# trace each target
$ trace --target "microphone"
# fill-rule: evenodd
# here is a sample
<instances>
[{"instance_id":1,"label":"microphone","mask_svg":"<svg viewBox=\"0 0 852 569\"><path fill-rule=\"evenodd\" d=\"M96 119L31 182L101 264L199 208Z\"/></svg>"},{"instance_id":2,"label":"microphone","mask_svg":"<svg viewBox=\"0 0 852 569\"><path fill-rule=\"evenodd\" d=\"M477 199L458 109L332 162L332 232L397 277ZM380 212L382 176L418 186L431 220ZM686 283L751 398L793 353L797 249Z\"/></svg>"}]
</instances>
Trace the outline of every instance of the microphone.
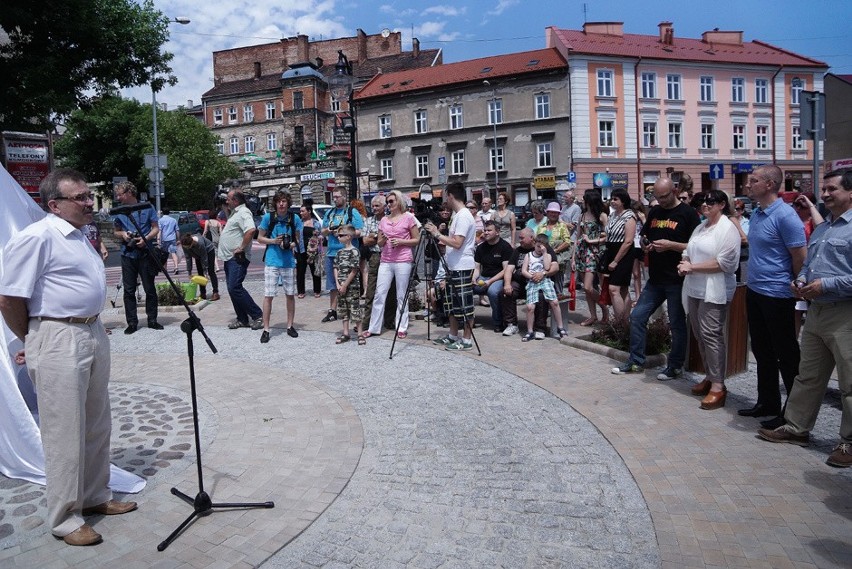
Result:
<instances>
[{"instance_id":1,"label":"microphone","mask_svg":"<svg viewBox=\"0 0 852 569\"><path fill-rule=\"evenodd\" d=\"M140 202L140 203L129 205L123 205L114 207L109 210L109 215L126 215L136 211L144 210L152 207L150 203L146 202Z\"/></svg>"}]
</instances>

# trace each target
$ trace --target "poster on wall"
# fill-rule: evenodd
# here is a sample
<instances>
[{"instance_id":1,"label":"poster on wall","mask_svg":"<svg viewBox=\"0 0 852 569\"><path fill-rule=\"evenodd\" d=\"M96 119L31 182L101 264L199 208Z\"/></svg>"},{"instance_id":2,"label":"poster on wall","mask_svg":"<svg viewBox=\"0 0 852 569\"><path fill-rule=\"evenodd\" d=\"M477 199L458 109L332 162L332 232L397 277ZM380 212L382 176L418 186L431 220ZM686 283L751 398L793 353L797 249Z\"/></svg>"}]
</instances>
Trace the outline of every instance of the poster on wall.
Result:
<instances>
[{"instance_id":1,"label":"poster on wall","mask_svg":"<svg viewBox=\"0 0 852 569\"><path fill-rule=\"evenodd\" d=\"M38 191L41 181L48 175L50 168L49 146L46 135L11 132L3 132L3 149L4 163L8 172L18 183L36 202L40 201Z\"/></svg>"}]
</instances>

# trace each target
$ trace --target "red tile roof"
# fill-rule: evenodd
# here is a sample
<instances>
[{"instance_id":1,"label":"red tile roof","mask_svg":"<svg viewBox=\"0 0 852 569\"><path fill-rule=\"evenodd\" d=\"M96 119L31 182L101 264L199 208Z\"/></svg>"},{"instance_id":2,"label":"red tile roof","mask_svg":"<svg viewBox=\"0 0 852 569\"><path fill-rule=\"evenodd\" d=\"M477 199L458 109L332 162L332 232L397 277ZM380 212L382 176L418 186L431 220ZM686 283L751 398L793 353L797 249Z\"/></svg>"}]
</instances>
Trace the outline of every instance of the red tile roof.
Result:
<instances>
[{"instance_id":1,"label":"red tile roof","mask_svg":"<svg viewBox=\"0 0 852 569\"><path fill-rule=\"evenodd\" d=\"M674 37L671 45L662 43L657 35L622 34L622 36L588 33L578 30L552 29L558 40L574 54L595 55L652 59L724 63L754 64L771 66L828 67L826 63L796 54L757 40L735 45L717 43L713 44L697 39Z\"/></svg>"},{"instance_id":2,"label":"red tile roof","mask_svg":"<svg viewBox=\"0 0 852 569\"><path fill-rule=\"evenodd\" d=\"M356 95L356 100L363 100L368 98L414 91L435 87L468 82L480 82L486 79L493 79L510 76L515 77L524 74L563 69L567 70L567 63L563 56L554 48L543 49L482 58L424 68L375 75Z\"/></svg>"}]
</instances>

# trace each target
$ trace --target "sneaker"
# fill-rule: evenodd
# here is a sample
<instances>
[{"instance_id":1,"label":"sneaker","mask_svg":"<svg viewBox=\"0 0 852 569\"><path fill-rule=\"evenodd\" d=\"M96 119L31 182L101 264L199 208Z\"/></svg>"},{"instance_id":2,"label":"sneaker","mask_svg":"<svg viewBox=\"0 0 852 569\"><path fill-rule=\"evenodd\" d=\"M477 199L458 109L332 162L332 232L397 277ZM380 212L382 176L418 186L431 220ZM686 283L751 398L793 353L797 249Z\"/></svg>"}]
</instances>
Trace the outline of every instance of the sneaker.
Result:
<instances>
[{"instance_id":1,"label":"sneaker","mask_svg":"<svg viewBox=\"0 0 852 569\"><path fill-rule=\"evenodd\" d=\"M336 310L330 309L327 313L325 317L320 321L324 323L335 321L337 320L337 315Z\"/></svg>"},{"instance_id":2,"label":"sneaker","mask_svg":"<svg viewBox=\"0 0 852 569\"><path fill-rule=\"evenodd\" d=\"M244 323L238 320L235 320L228 324L228 328L234 330L232 329L237 329L246 327L250 327L248 323Z\"/></svg>"},{"instance_id":3,"label":"sneaker","mask_svg":"<svg viewBox=\"0 0 852 569\"><path fill-rule=\"evenodd\" d=\"M296 338L298 337L298 333L295 328L292 326L287 328L287 335L292 338Z\"/></svg>"},{"instance_id":4,"label":"sneaker","mask_svg":"<svg viewBox=\"0 0 852 569\"><path fill-rule=\"evenodd\" d=\"M667 367L663 371L656 376L656 379L660 381L666 381L675 379L681 376L684 371L680 368Z\"/></svg>"},{"instance_id":5,"label":"sneaker","mask_svg":"<svg viewBox=\"0 0 852 569\"><path fill-rule=\"evenodd\" d=\"M568 335L568 333L566 329L564 328L558 328L557 331L560 338L560 339Z\"/></svg>"},{"instance_id":6,"label":"sneaker","mask_svg":"<svg viewBox=\"0 0 852 569\"><path fill-rule=\"evenodd\" d=\"M620 366L611 369L611 373L619 375L622 374L630 374L641 373L645 370L640 365L628 362Z\"/></svg>"},{"instance_id":7,"label":"sneaker","mask_svg":"<svg viewBox=\"0 0 852 569\"><path fill-rule=\"evenodd\" d=\"M433 344L447 346L454 343L456 342L450 338L449 335L438 338L437 338L437 339L433 340Z\"/></svg>"},{"instance_id":8,"label":"sneaker","mask_svg":"<svg viewBox=\"0 0 852 569\"><path fill-rule=\"evenodd\" d=\"M503 336L511 336L516 334L520 331L519 330L518 326L514 324L511 324L507 326L503 332Z\"/></svg>"},{"instance_id":9,"label":"sneaker","mask_svg":"<svg viewBox=\"0 0 852 569\"><path fill-rule=\"evenodd\" d=\"M156 321L149 321L148 324L148 328L156 330L163 330L164 328L161 324Z\"/></svg>"},{"instance_id":10,"label":"sneaker","mask_svg":"<svg viewBox=\"0 0 852 569\"><path fill-rule=\"evenodd\" d=\"M263 343L268 343L270 339L270 335L269 331L264 330L260 338L260 342Z\"/></svg>"},{"instance_id":11,"label":"sneaker","mask_svg":"<svg viewBox=\"0 0 852 569\"><path fill-rule=\"evenodd\" d=\"M258 330L263 328L263 323L262 318L259 318L255 320L250 324L250 328L253 330Z\"/></svg>"},{"instance_id":12,"label":"sneaker","mask_svg":"<svg viewBox=\"0 0 852 569\"><path fill-rule=\"evenodd\" d=\"M540 331L536 331L534 334L535 341L536 340L544 340L545 338L545 333Z\"/></svg>"},{"instance_id":13,"label":"sneaker","mask_svg":"<svg viewBox=\"0 0 852 569\"><path fill-rule=\"evenodd\" d=\"M839 443L833 450L826 461L828 465L840 468L847 468L852 466L852 443Z\"/></svg>"},{"instance_id":14,"label":"sneaker","mask_svg":"<svg viewBox=\"0 0 852 569\"><path fill-rule=\"evenodd\" d=\"M471 351L473 346L472 343L466 343L462 341L453 342L445 346L445 351Z\"/></svg>"},{"instance_id":15,"label":"sneaker","mask_svg":"<svg viewBox=\"0 0 852 569\"><path fill-rule=\"evenodd\" d=\"M801 434L794 433L790 430L788 425L784 425L772 430L763 428L759 429L757 433L758 437L764 440L775 443L787 443L794 444L805 447L809 445L809 433Z\"/></svg>"}]
</instances>

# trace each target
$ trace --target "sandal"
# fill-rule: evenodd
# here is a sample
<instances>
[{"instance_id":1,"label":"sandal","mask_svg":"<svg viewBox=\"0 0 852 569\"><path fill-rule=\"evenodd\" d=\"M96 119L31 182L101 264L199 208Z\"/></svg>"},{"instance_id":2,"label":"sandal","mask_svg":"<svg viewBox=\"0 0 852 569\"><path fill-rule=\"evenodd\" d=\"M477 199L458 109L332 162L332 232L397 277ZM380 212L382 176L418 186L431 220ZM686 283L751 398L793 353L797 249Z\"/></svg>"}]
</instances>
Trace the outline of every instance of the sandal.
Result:
<instances>
[{"instance_id":1,"label":"sandal","mask_svg":"<svg viewBox=\"0 0 852 569\"><path fill-rule=\"evenodd\" d=\"M400 339L405 339L407 336L407 332L405 331L400 331L399 333L398 331L397 338Z\"/></svg>"},{"instance_id":2,"label":"sandal","mask_svg":"<svg viewBox=\"0 0 852 569\"><path fill-rule=\"evenodd\" d=\"M298 298L301 299L305 298L305 294L303 292L302 294L298 294Z\"/></svg>"},{"instance_id":3,"label":"sandal","mask_svg":"<svg viewBox=\"0 0 852 569\"><path fill-rule=\"evenodd\" d=\"M533 339L534 339L534 333L532 332L528 332L528 333L524 335L521 339L522 342L527 342Z\"/></svg>"},{"instance_id":4,"label":"sandal","mask_svg":"<svg viewBox=\"0 0 852 569\"><path fill-rule=\"evenodd\" d=\"M335 343L340 344L345 343L351 340L351 337L346 335L342 335L338 336Z\"/></svg>"},{"instance_id":5,"label":"sandal","mask_svg":"<svg viewBox=\"0 0 852 569\"><path fill-rule=\"evenodd\" d=\"M373 335L371 332L367 331L364 331L361 336L365 339L369 338Z\"/></svg>"},{"instance_id":6,"label":"sandal","mask_svg":"<svg viewBox=\"0 0 852 569\"><path fill-rule=\"evenodd\" d=\"M366 343L366 337L363 336L363 335L358 337L358 345L361 346L365 345Z\"/></svg>"},{"instance_id":7,"label":"sandal","mask_svg":"<svg viewBox=\"0 0 852 569\"><path fill-rule=\"evenodd\" d=\"M585 326L583 327L592 326L597 322L597 318L588 318L580 323L580 326Z\"/></svg>"},{"instance_id":8,"label":"sandal","mask_svg":"<svg viewBox=\"0 0 852 569\"><path fill-rule=\"evenodd\" d=\"M314 297L316 298L320 298L321 297L321 293L314 293Z\"/></svg>"}]
</instances>

